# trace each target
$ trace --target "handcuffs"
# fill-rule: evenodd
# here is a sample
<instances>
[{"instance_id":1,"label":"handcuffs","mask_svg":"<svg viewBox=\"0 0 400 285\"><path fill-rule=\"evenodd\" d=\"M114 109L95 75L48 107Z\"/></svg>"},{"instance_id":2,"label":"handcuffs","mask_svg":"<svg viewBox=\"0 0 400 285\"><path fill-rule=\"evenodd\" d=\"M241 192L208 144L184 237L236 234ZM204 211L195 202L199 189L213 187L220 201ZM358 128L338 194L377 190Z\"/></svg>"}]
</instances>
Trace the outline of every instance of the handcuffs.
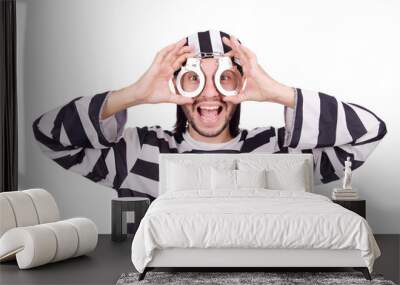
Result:
<instances>
[{"instance_id":1,"label":"handcuffs","mask_svg":"<svg viewBox=\"0 0 400 285\"><path fill-rule=\"evenodd\" d=\"M218 61L218 67L213 77L214 84L219 93L225 96L234 96L244 89L246 85L247 79L245 79L242 85L242 79L238 70L233 69L233 63L231 58L220 53L199 53L192 57L188 58L185 65L181 67L176 78L176 87L180 95L187 97L194 97L199 95L205 87L205 76L201 68L201 58L216 58ZM172 92L174 87L171 79L169 83Z\"/></svg>"}]
</instances>

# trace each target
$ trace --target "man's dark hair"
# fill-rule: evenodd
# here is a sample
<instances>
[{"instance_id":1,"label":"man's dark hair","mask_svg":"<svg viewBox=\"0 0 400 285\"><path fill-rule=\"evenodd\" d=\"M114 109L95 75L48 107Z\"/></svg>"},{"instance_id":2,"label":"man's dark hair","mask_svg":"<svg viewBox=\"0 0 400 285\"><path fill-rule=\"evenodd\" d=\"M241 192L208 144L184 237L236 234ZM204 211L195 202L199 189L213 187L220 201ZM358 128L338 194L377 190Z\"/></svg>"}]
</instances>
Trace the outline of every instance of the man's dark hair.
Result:
<instances>
[{"instance_id":1,"label":"man's dark hair","mask_svg":"<svg viewBox=\"0 0 400 285\"><path fill-rule=\"evenodd\" d=\"M187 119L187 118L181 106L177 104L176 121L174 128L174 132L181 135L182 134L186 131ZM240 131L239 127L240 119L240 102L236 107L236 109L233 114L231 119L229 122L229 131L231 136L234 137L238 135Z\"/></svg>"}]
</instances>

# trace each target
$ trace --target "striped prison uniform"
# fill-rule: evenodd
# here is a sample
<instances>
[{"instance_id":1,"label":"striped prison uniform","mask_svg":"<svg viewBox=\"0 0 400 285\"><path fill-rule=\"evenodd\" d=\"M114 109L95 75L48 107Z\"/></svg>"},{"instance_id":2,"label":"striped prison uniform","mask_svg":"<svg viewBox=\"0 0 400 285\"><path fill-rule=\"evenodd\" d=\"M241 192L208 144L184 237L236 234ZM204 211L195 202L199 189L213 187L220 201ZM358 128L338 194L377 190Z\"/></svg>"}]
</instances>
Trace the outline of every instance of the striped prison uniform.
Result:
<instances>
[{"instance_id":1,"label":"striped prison uniform","mask_svg":"<svg viewBox=\"0 0 400 285\"><path fill-rule=\"evenodd\" d=\"M103 185L113 188L118 192L118 196L141 196L148 197L152 200L158 196L159 169L158 158L160 153L247 153L251 152L268 153L313 153L315 184L332 182L343 176L344 162L348 156L352 159L352 170L360 167L386 134L386 125L379 117L364 107L351 103L345 103L328 94L292 87L296 94L294 108L284 107L285 126L278 128L269 126L250 129L240 129L240 133L228 142L217 144L210 144L194 140L187 132L180 134L164 129L157 125L141 127L125 127L127 119L127 111L123 110L103 120L99 119L104 104L111 92L105 92L91 96L79 97L64 105L43 114L33 122L34 135L43 153L62 167Z\"/></svg>"}]
</instances>

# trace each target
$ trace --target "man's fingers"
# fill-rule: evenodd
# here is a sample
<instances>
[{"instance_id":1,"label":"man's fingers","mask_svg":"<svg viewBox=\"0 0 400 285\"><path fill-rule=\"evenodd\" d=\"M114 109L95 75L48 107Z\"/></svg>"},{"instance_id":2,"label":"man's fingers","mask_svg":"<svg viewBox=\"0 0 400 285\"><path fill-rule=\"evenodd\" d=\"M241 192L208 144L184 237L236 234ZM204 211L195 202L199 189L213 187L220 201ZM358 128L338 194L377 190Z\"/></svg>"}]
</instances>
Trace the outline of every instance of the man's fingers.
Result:
<instances>
[{"instance_id":1,"label":"man's fingers","mask_svg":"<svg viewBox=\"0 0 400 285\"><path fill-rule=\"evenodd\" d=\"M168 59L165 60L171 60L168 62L172 62L173 69L175 70L179 68L180 66L188 57L193 56L195 55L194 51L194 47L190 46L184 46L179 49L176 54L173 55Z\"/></svg>"},{"instance_id":2,"label":"man's fingers","mask_svg":"<svg viewBox=\"0 0 400 285\"><path fill-rule=\"evenodd\" d=\"M157 53L155 58L155 62L159 63L164 58L167 53L174 49L177 43L173 43L163 48L159 51Z\"/></svg>"},{"instance_id":3,"label":"man's fingers","mask_svg":"<svg viewBox=\"0 0 400 285\"><path fill-rule=\"evenodd\" d=\"M184 61L188 59L186 58L192 57L196 54L193 52L188 52L186 53L181 55L173 62L172 66L174 70L175 71L180 68Z\"/></svg>"},{"instance_id":4,"label":"man's fingers","mask_svg":"<svg viewBox=\"0 0 400 285\"><path fill-rule=\"evenodd\" d=\"M181 47L177 53L178 56L185 53L189 52L193 52L194 51L194 47L192 46L185 46Z\"/></svg>"},{"instance_id":5,"label":"man's fingers","mask_svg":"<svg viewBox=\"0 0 400 285\"><path fill-rule=\"evenodd\" d=\"M224 96L223 99L224 102L230 102L234 104L238 104L243 101L242 97L238 96L240 95L236 95L234 96Z\"/></svg>"},{"instance_id":6,"label":"man's fingers","mask_svg":"<svg viewBox=\"0 0 400 285\"><path fill-rule=\"evenodd\" d=\"M237 57L237 59L239 55L238 54L236 51L237 50L232 50L224 54L224 56L233 57Z\"/></svg>"},{"instance_id":7,"label":"man's fingers","mask_svg":"<svg viewBox=\"0 0 400 285\"><path fill-rule=\"evenodd\" d=\"M227 53L224 55L234 55L238 56L239 55L239 51L238 48L233 41L233 36L231 36L231 39L227 38L228 37L223 37L223 40L226 45L232 49Z\"/></svg>"},{"instance_id":8,"label":"man's fingers","mask_svg":"<svg viewBox=\"0 0 400 285\"><path fill-rule=\"evenodd\" d=\"M171 93L170 99L172 104L173 103L180 105L189 104L193 104L194 100L192 97L187 97Z\"/></svg>"},{"instance_id":9,"label":"man's fingers","mask_svg":"<svg viewBox=\"0 0 400 285\"><path fill-rule=\"evenodd\" d=\"M223 40L231 49L232 50L226 53L225 52L225 56L234 57L238 58L240 62L241 65L243 66L247 65L249 60L246 54L240 48L241 45L234 36L230 36L232 37L229 39L225 37L223 37Z\"/></svg>"},{"instance_id":10,"label":"man's fingers","mask_svg":"<svg viewBox=\"0 0 400 285\"><path fill-rule=\"evenodd\" d=\"M183 38L177 42L178 46L181 47L185 45L187 41L186 37L184 38Z\"/></svg>"},{"instance_id":11,"label":"man's fingers","mask_svg":"<svg viewBox=\"0 0 400 285\"><path fill-rule=\"evenodd\" d=\"M255 62L256 60L256 56L250 49L243 45L241 45L241 48L245 54L246 54L248 58L251 62Z\"/></svg>"},{"instance_id":12,"label":"man's fingers","mask_svg":"<svg viewBox=\"0 0 400 285\"><path fill-rule=\"evenodd\" d=\"M173 59L175 56L176 58L176 54L180 48L179 46L175 46L175 48L170 51L165 55L163 60L162 63L162 64L166 63L170 63Z\"/></svg>"},{"instance_id":13,"label":"man's fingers","mask_svg":"<svg viewBox=\"0 0 400 285\"><path fill-rule=\"evenodd\" d=\"M247 55L246 55L241 47L241 45L234 36L231 36L231 41L233 44L234 49L236 49L236 50L239 55L239 59L242 60L246 60L248 61L249 59Z\"/></svg>"},{"instance_id":14,"label":"man's fingers","mask_svg":"<svg viewBox=\"0 0 400 285\"><path fill-rule=\"evenodd\" d=\"M181 49L184 49L186 41L186 38L185 41L181 42L178 42L174 49L173 49L165 56L164 61L165 63L169 63L173 62L176 58L178 54Z\"/></svg>"},{"instance_id":15,"label":"man's fingers","mask_svg":"<svg viewBox=\"0 0 400 285\"><path fill-rule=\"evenodd\" d=\"M223 37L222 39L225 44L231 48L232 48L232 44L230 39L226 37Z\"/></svg>"},{"instance_id":16,"label":"man's fingers","mask_svg":"<svg viewBox=\"0 0 400 285\"><path fill-rule=\"evenodd\" d=\"M237 50L236 49L233 45L233 44L229 38L225 37L223 37L223 40L226 45L232 49L228 52L223 55L231 57L234 56L238 56Z\"/></svg>"},{"instance_id":17,"label":"man's fingers","mask_svg":"<svg viewBox=\"0 0 400 285\"><path fill-rule=\"evenodd\" d=\"M157 53L155 61L158 63L162 62L166 55L173 50L178 47L178 48L182 46L186 43L186 38L184 38L176 42L171 44L167 46L162 49Z\"/></svg>"}]
</instances>

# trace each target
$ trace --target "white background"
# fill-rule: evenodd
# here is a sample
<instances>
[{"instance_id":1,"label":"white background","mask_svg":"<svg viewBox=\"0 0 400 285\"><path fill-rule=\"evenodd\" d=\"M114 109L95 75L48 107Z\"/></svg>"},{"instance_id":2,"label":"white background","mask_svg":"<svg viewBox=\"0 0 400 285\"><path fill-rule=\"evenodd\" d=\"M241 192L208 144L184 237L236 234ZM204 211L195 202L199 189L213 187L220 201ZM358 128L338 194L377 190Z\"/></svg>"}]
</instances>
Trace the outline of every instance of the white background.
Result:
<instances>
[{"instance_id":1,"label":"white background","mask_svg":"<svg viewBox=\"0 0 400 285\"><path fill-rule=\"evenodd\" d=\"M400 90L399 55L400 1L310 1L186 1L70 0L66 1L48 0L17 1L18 50L19 158L19 177L20 189L39 187L49 190L57 201L63 218L82 216L90 218L97 224L100 233L111 233L111 198L117 196L115 190L94 183L76 174L66 171L43 155L34 140L31 127L33 120L43 113L80 96L89 96L102 92L123 87L137 80L148 67L159 49L194 32L211 29L218 29L235 35L258 56L259 62L272 77L286 85L324 92L346 102L357 103L373 111L387 123L388 134L362 167L353 172L353 185L359 189L362 197L367 200L367 219L375 233L400 233L400 183L398 171L400 161L399 140L400 125L396 120L399 116ZM273 125L278 127L283 125L283 107L278 104L247 102L242 104L241 128ZM166 129L171 129L175 121L175 106L171 104L137 106L129 110L128 126L160 125ZM329 196L332 188L341 185L338 181L318 187L315 192Z\"/></svg>"}]
</instances>

